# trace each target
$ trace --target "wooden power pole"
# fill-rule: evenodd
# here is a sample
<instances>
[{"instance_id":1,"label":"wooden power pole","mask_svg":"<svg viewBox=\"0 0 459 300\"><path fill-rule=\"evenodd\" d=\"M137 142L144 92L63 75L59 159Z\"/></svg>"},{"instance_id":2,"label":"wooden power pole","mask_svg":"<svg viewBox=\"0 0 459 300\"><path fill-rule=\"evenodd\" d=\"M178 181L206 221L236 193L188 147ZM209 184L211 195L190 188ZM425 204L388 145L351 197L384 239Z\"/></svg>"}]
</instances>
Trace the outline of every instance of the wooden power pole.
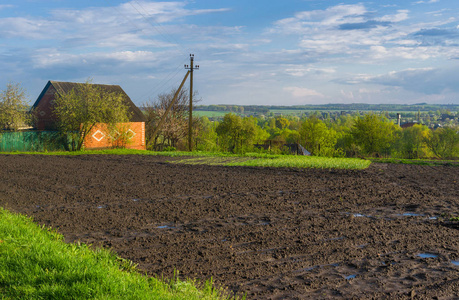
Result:
<instances>
[{"instance_id":1,"label":"wooden power pole","mask_svg":"<svg viewBox=\"0 0 459 300\"><path fill-rule=\"evenodd\" d=\"M192 126L193 120L192 115L193 105L192 101L193 93L193 72L195 69L199 69L199 65L194 65L194 54L190 54L190 65L185 65L185 69L188 69L190 74L190 82L189 109L189 129L188 136L189 152L193 151Z\"/></svg>"}]
</instances>

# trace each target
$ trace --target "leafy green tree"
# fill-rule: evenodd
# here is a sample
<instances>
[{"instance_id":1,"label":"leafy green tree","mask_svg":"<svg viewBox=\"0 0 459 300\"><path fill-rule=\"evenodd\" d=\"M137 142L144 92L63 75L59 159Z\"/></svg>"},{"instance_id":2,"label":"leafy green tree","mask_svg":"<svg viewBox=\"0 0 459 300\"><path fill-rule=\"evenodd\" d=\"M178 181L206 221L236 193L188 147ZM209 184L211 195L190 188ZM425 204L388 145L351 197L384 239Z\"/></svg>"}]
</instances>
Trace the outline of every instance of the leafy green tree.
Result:
<instances>
[{"instance_id":1,"label":"leafy green tree","mask_svg":"<svg viewBox=\"0 0 459 300\"><path fill-rule=\"evenodd\" d=\"M91 84L88 80L86 83L82 84L66 93L61 93L57 94L53 108L53 112L57 119L57 129L64 135L69 137L72 145L72 150L81 150L86 135L99 123L105 123L109 130L115 130L117 123L128 122L129 118L128 106L123 95L118 93L105 91L100 86Z\"/></svg>"},{"instance_id":2,"label":"leafy green tree","mask_svg":"<svg viewBox=\"0 0 459 300\"><path fill-rule=\"evenodd\" d=\"M290 121L288 119L281 116L279 116L275 118L275 125L278 129L282 130L288 128L290 124Z\"/></svg>"},{"instance_id":3,"label":"leafy green tree","mask_svg":"<svg viewBox=\"0 0 459 300\"><path fill-rule=\"evenodd\" d=\"M237 152L237 149L240 144L240 140L242 140L242 118L232 113L230 113L225 115L223 119L218 125L216 129L219 141L219 145L223 151Z\"/></svg>"},{"instance_id":4,"label":"leafy green tree","mask_svg":"<svg viewBox=\"0 0 459 300\"><path fill-rule=\"evenodd\" d=\"M260 128L257 124L257 119L253 117L242 118L232 113L230 113L225 115L222 121L218 125L216 129L220 146L223 151L229 151L235 153L240 153L253 149L253 144L260 140L265 136Z\"/></svg>"},{"instance_id":5,"label":"leafy green tree","mask_svg":"<svg viewBox=\"0 0 459 300\"><path fill-rule=\"evenodd\" d=\"M335 146L338 152L348 157L354 157L358 153L360 148L354 142L352 136L350 132L355 122L355 117L349 114L341 115L335 119L337 120L331 124L331 128L337 132L337 142Z\"/></svg>"},{"instance_id":6,"label":"leafy green tree","mask_svg":"<svg viewBox=\"0 0 459 300\"><path fill-rule=\"evenodd\" d=\"M196 150L203 151L217 151L217 134L216 129L217 125L215 122L211 122L208 118L204 116L205 117L198 118L196 122L195 138L194 139L196 143Z\"/></svg>"},{"instance_id":7,"label":"leafy green tree","mask_svg":"<svg viewBox=\"0 0 459 300\"><path fill-rule=\"evenodd\" d=\"M25 90L21 87L19 83L8 83L5 90L0 93L0 130L18 130L21 126L25 126L29 121L27 112L28 108L28 103L27 103Z\"/></svg>"},{"instance_id":8,"label":"leafy green tree","mask_svg":"<svg viewBox=\"0 0 459 300\"><path fill-rule=\"evenodd\" d=\"M425 145L425 140L428 136L430 131L427 127L423 125L415 124L414 126L404 129L400 131L400 137L396 143L396 147L398 151L398 155L404 158L414 159L421 158L427 156L427 152L428 150Z\"/></svg>"},{"instance_id":9,"label":"leafy green tree","mask_svg":"<svg viewBox=\"0 0 459 300\"><path fill-rule=\"evenodd\" d=\"M326 124L315 115L312 115L302 123L300 130L300 134L303 145L312 155L321 156L331 156L335 155L335 146L337 139L336 131L327 127Z\"/></svg>"},{"instance_id":10,"label":"leafy green tree","mask_svg":"<svg viewBox=\"0 0 459 300\"><path fill-rule=\"evenodd\" d=\"M431 132L424 140L428 147L434 154L436 156L443 159L448 158L453 158L459 156L459 128L447 127L443 128L439 128Z\"/></svg>"},{"instance_id":11,"label":"leafy green tree","mask_svg":"<svg viewBox=\"0 0 459 300\"><path fill-rule=\"evenodd\" d=\"M356 119L355 123L350 132L356 145L360 147L363 153L367 155L389 154L392 143L395 141L397 128L396 125L387 120L385 117L376 115L372 112L361 117L360 116Z\"/></svg>"}]
</instances>

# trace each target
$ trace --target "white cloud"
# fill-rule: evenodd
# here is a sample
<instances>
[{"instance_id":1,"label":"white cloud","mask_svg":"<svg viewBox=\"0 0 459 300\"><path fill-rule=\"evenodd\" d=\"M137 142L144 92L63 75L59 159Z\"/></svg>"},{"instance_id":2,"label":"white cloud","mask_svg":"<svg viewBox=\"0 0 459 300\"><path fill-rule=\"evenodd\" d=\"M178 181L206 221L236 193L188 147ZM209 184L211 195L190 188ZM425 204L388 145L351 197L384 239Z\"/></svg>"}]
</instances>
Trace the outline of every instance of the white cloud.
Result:
<instances>
[{"instance_id":1,"label":"white cloud","mask_svg":"<svg viewBox=\"0 0 459 300\"><path fill-rule=\"evenodd\" d=\"M384 22L391 22L395 23L403 21L408 19L408 15L409 11L407 10L398 10L397 14L393 15L386 15L380 18L376 18L376 20Z\"/></svg>"},{"instance_id":2,"label":"white cloud","mask_svg":"<svg viewBox=\"0 0 459 300\"><path fill-rule=\"evenodd\" d=\"M399 71L392 71L385 74L377 75L366 75L362 74L351 79L346 78L340 82L358 86L364 84L387 86L391 89L398 88L415 93L429 95L459 92L459 79L455 74L456 72L454 67L443 69L428 67L424 68L410 68Z\"/></svg>"},{"instance_id":3,"label":"white cloud","mask_svg":"<svg viewBox=\"0 0 459 300\"><path fill-rule=\"evenodd\" d=\"M48 39L52 36L59 33L59 29L62 25L57 22L43 19L29 19L21 17L11 18L0 18L0 37L15 38L20 38L33 40Z\"/></svg>"},{"instance_id":4,"label":"white cloud","mask_svg":"<svg viewBox=\"0 0 459 300\"><path fill-rule=\"evenodd\" d=\"M295 98L317 97L324 97L324 95L314 90L306 88L296 87L284 87L283 90L290 93Z\"/></svg>"},{"instance_id":5,"label":"white cloud","mask_svg":"<svg viewBox=\"0 0 459 300\"><path fill-rule=\"evenodd\" d=\"M163 2L131 1L120 5L120 9L131 17L140 18L151 18L153 22L162 23L170 22L176 19L188 16L221 12L225 12L229 10L229 8L213 9L190 10L185 8L187 4L186 2Z\"/></svg>"},{"instance_id":6,"label":"white cloud","mask_svg":"<svg viewBox=\"0 0 459 300\"><path fill-rule=\"evenodd\" d=\"M308 75L319 76L324 76L332 74L336 72L336 70L331 68L318 68L308 67L296 66L292 66L285 69L285 73L292 76L297 77L303 77Z\"/></svg>"},{"instance_id":7,"label":"white cloud","mask_svg":"<svg viewBox=\"0 0 459 300\"><path fill-rule=\"evenodd\" d=\"M5 9L12 8L15 6L13 5L7 5L9 4L5 5L1 5L0 3L0 10Z\"/></svg>"},{"instance_id":8,"label":"white cloud","mask_svg":"<svg viewBox=\"0 0 459 300\"><path fill-rule=\"evenodd\" d=\"M77 66L87 64L96 64L103 65L104 63L111 62L111 67L116 68L117 64L122 63L130 63L147 64L156 61L158 57L157 54L147 51L124 51L108 53L104 52L100 52L80 54L76 54L62 53L55 49L43 49L33 56L34 68L48 68L70 66Z\"/></svg>"},{"instance_id":9,"label":"white cloud","mask_svg":"<svg viewBox=\"0 0 459 300\"><path fill-rule=\"evenodd\" d=\"M439 2L441 0L430 0L428 1L421 1L413 2L413 4L430 4Z\"/></svg>"},{"instance_id":10,"label":"white cloud","mask_svg":"<svg viewBox=\"0 0 459 300\"><path fill-rule=\"evenodd\" d=\"M366 8L360 4L358 5L339 5L323 10L306 11L297 13L293 18L287 18L275 22L275 28L272 29L272 32L276 32L292 34L304 33L319 32L321 28L326 28L335 27L341 24L348 23L356 23L365 21L363 15L367 13Z\"/></svg>"},{"instance_id":11,"label":"white cloud","mask_svg":"<svg viewBox=\"0 0 459 300\"><path fill-rule=\"evenodd\" d=\"M427 60L427 59L439 56L439 49L434 47L397 47L387 48L383 46L371 46L371 57L378 60L391 60L399 58L403 59L418 60Z\"/></svg>"}]
</instances>

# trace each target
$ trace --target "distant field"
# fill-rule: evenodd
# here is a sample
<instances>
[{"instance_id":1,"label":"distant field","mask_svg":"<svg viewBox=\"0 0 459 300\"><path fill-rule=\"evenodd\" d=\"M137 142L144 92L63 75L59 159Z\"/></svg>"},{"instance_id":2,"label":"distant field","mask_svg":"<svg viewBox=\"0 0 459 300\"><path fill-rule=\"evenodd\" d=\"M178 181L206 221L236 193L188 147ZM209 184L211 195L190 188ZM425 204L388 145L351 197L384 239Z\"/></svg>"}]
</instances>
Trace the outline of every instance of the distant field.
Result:
<instances>
[{"instance_id":1,"label":"distant field","mask_svg":"<svg viewBox=\"0 0 459 300\"><path fill-rule=\"evenodd\" d=\"M370 112L381 112L378 110L329 110L325 109L317 110L313 110L303 109L305 110L299 109L298 110L292 109L274 109L269 111L275 114L292 115L300 115L304 113L319 112L325 112L334 113L343 111L347 112L348 111L357 112L355 111ZM405 114L411 114L416 113L418 112L412 111L400 111L390 110L386 110L383 112L394 113L401 113L403 118L404 113Z\"/></svg>"},{"instance_id":2,"label":"distant field","mask_svg":"<svg viewBox=\"0 0 459 300\"><path fill-rule=\"evenodd\" d=\"M272 109L268 112L277 115L283 115L300 116L305 113L309 114L315 112L323 113L327 112L330 113L335 113L343 111L347 112L350 111L355 112L359 111L364 112L375 112L377 113L381 111L377 110L330 110L325 108L320 110L314 109ZM216 118L220 118L231 112L228 111L209 111L193 110L193 114L200 117L205 116L210 118L212 117ZM418 112L412 111L404 111L386 110L383 112L394 113L401 113L403 118L404 115L410 114L411 115ZM251 114L250 110L245 112L246 116L247 115ZM239 114L241 113L236 113Z\"/></svg>"},{"instance_id":3,"label":"distant field","mask_svg":"<svg viewBox=\"0 0 459 300\"><path fill-rule=\"evenodd\" d=\"M205 116L209 118L212 117L222 117L228 113L230 112L222 111L202 111L194 110L193 113L193 115L200 117L201 117Z\"/></svg>"}]
</instances>

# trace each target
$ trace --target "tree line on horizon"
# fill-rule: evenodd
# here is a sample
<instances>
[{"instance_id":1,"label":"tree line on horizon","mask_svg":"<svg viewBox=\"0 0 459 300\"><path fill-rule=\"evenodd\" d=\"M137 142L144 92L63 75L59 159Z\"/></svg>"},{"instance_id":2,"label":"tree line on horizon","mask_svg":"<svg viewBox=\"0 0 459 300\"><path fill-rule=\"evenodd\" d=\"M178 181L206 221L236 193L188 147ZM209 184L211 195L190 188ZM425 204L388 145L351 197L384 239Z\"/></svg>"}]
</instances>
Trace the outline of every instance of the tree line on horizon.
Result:
<instances>
[{"instance_id":1,"label":"tree line on horizon","mask_svg":"<svg viewBox=\"0 0 459 300\"><path fill-rule=\"evenodd\" d=\"M362 114L343 114L335 118L325 117L321 114L314 112L307 116L278 116L272 115L246 116L240 115L235 112L228 112L223 118L213 121L206 117L193 118L193 133L194 149L202 151L240 153L253 152L266 152L284 154L290 154L290 150L287 146L291 144L300 144L313 155L329 157L388 157L413 159L422 158L459 158L459 129L457 125L447 126L433 130L424 125L419 124L406 128L402 128L387 118L385 114L378 114L370 112ZM147 136L148 144L151 150L187 150L188 116L187 104L189 100L187 91L182 91L170 114L166 118L166 125L157 132L155 136L149 136L162 116L175 91L157 96L158 100L145 104L144 108L148 119Z\"/></svg>"},{"instance_id":2,"label":"tree line on horizon","mask_svg":"<svg viewBox=\"0 0 459 300\"><path fill-rule=\"evenodd\" d=\"M309 151L311 155L329 157L387 157L415 159L420 158L439 158L443 159L459 157L459 129L457 125L447 126L433 130L424 125L418 124L402 129L383 114L369 113L352 115L344 114L334 118L324 118L322 114L314 113L307 116L242 116L229 112L219 121L212 121L205 117L193 118L193 148L200 151L241 153L252 152L263 152L289 154L290 150L287 146L291 144L300 144ZM88 82L82 86L80 91L73 91L57 98L54 111L58 117L57 129L66 136L73 132L76 139L83 137L97 123L105 123L113 125L124 122L128 119L127 109L118 95L104 94ZM144 112L146 116L146 140L148 150L188 150L188 109L188 93L185 89L181 91L169 114L165 118L164 126L157 130L158 123L172 100L175 90L159 95L157 99L144 105ZM10 83L0 94L0 130L17 130L25 124L34 123L26 109L25 91L18 84ZM71 150L80 150L80 143Z\"/></svg>"}]
</instances>

